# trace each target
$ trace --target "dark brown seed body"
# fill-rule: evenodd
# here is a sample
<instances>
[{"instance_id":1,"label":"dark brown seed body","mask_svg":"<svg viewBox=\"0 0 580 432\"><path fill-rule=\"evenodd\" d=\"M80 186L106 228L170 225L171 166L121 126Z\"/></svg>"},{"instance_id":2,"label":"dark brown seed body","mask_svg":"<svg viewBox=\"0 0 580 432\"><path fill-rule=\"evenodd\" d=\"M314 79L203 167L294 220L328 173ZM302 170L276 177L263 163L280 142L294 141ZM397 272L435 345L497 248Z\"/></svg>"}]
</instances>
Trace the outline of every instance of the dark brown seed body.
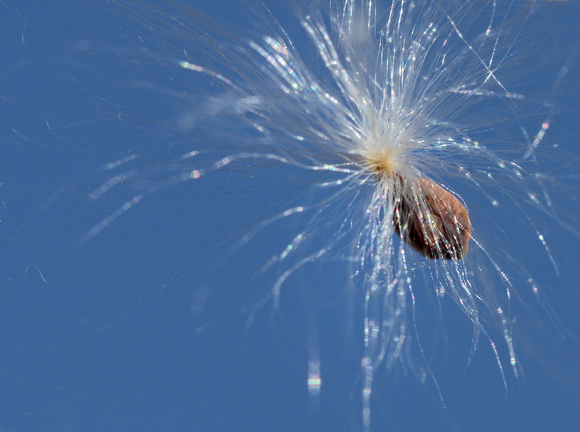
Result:
<instances>
[{"instance_id":1,"label":"dark brown seed body","mask_svg":"<svg viewBox=\"0 0 580 432\"><path fill-rule=\"evenodd\" d=\"M463 259L468 251L471 232L471 223L465 206L453 195L431 180L424 178L410 179L401 179L401 186L402 190L395 204L394 221L396 231L402 240L422 255L431 259Z\"/></svg>"}]
</instances>

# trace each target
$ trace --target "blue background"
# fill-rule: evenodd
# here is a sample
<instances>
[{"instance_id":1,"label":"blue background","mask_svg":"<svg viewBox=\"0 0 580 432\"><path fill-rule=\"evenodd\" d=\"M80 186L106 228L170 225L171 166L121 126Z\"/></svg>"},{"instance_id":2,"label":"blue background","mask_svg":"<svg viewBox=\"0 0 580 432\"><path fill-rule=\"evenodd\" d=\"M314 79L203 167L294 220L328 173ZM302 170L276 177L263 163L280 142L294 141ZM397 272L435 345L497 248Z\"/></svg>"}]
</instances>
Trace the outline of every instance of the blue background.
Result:
<instances>
[{"instance_id":1,"label":"blue background","mask_svg":"<svg viewBox=\"0 0 580 432\"><path fill-rule=\"evenodd\" d=\"M284 286L281 309L255 308L283 269L273 269L274 276L254 272L275 253L280 251L309 220L309 216L290 218L284 224L265 227L247 246L235 247L236 241L254 226L285 209L315 198L306 191L317 180L296 170L263 164L234 166L195 182L168 185L167 176L182 169L174 158L196 147L211 148L211 138L175 126L179 116L194 115L200 104L195 89L208 83L171 63L189 49L161 18L119 9L101 2L49 1L0 2L0 183L1 255L0 282L0 431L339 431L360 429L360 353L362 349L362 295L350 281L344 265L331 259L301 269ZM565 272L546 290L565 331L554 331L555 319L539 313L515 335L525 373L525 383L514 380L509 369L507 396L491 348L485 341L466 370L471 334L468 320L454 307L445 307L446 340L437 341L432 367L447 405L445 410L431 379L422 384L412 372L378 370L373 393L373 429L399 431L580 430L580 353L578 341L577 239L560 238L556 247ZM559 143L562 150L577 154L580 67L575 62L563 81L548 142ZM537 50L539 60L548 49L556 65L543 76L536 73L523 94L549 89L561 67L572 59L579 46L578 31L564 31ZM247 28L249 37L260 33L245 5L233 0L207 5L185 18L193 23L205 16ZM318 338L323 371L323 388L319 406L314 407L305 387L312 334ZM91 228L142 191L147 197L83 246L74 246ZM580 17L576 4L555 3L537 13L554 16L551 22L569 30ZM133 173L127 182L95 201L88 195L118 173ZM103 171L101 167L132 154L139 158L116 169ZM149 33L140 26L152 22L168 33ZM281 23L292 32L298 23L281 13ZM560 212L574 212L578 203L561 201ZM418 316L433 315L432 304L423 304ZM550 268L539 251L534 266ZM543 38L542 28L531 30L529 38ZM209 154L191 162L211 160L219 155Z\"/></svg>"}]
</instances>

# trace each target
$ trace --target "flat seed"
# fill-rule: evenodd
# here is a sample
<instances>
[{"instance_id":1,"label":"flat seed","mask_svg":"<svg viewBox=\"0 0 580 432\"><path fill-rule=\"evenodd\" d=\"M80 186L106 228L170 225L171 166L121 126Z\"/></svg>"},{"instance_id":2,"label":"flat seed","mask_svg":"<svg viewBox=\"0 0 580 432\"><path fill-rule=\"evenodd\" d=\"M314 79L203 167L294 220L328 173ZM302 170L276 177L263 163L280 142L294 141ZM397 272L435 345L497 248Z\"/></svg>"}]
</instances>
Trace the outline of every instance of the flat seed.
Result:
<instances>
[{"instance_id":1,"label":"flat seed","mask_svg":"<svg viewBox=\"0 0 580 432\"><path fill-rule=\"evenodd\" d=\"M401 178L401 190L395 203L395 209L393 217L396 231L403 241L426 258L435 259L463 259L468 251L471 232L471 224L466 207L453 195L434 182L426 178L412 179Z\"/></svg>"}]
</instances>

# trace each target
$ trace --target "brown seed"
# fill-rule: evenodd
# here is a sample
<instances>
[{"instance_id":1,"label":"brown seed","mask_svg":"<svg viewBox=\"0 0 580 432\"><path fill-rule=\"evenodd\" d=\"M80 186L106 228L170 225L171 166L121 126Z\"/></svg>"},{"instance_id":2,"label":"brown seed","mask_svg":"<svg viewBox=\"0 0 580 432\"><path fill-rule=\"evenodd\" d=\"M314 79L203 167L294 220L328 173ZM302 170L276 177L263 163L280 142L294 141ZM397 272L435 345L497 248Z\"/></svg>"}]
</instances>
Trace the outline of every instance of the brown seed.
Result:
<instances>
[{"instance_id":1,"label":"brown seed","mask_svg":"<svg viewBox=\"0 0 580 432\"><path fill-rule=\"evenodd\" d=\"M398 193L393 218L396 231L403 241L426 258L437 259L462 259L468 253L471 230L471 223L465 206L453 195L434 182L426 178L410 179L399 177L400 182L397 186L401 188L401 193Z\"/></svg>"}]
</instances>

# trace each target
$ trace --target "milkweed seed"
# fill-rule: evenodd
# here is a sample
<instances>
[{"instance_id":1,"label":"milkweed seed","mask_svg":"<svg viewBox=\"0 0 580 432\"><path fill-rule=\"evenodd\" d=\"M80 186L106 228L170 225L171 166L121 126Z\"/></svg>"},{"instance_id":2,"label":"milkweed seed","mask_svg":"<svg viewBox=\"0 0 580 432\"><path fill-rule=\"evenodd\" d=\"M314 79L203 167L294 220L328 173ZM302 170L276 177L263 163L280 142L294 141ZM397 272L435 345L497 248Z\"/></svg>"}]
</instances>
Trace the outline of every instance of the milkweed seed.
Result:
<instances>
[{"instance_id":1,"label":"milkweed seed","mask_svg":"<svg viewBox=\"0 0 580 432\"><path fill-rule=\"evenodd\" d=\"M471 233L471 223L466 208L456 197L434 182L425 178L414 179L400 178L402 191L397 195L393 217L396 232L402 240L426 258L435 259L463 259L468 252Z\"/></svg>"}]
</instances>

